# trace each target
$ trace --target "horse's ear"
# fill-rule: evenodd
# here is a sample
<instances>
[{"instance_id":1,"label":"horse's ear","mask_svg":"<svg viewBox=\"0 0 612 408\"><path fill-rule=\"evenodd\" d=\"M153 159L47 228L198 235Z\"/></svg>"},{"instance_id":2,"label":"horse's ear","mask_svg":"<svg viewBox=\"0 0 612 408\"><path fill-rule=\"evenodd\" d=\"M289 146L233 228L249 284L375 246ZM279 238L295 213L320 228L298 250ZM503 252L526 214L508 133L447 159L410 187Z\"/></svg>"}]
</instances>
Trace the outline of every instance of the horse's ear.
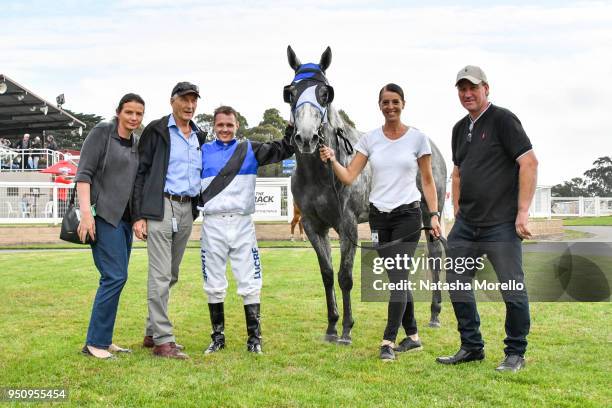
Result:
<instances>
[{"instance_id":1,"label":"horse's ear","mask_svg":"<svg viewBox=\"0 0 612 408\"><path fill-rule=\"evenodd\" d=\"M322 71L325 72L328 67L330 66L332 58L332 53L330 47L328 46L321 56L321 59L319 65Z\"/></svg>"},{"instance_id":2,"label":"horse's ear","mask_svg":"<svg viewBox=\"0 0 612 408\"><path fill-rule=\"evenodd\" d=\"M295 71L297 71L302 64L298 58L290 45L287 48L287 55L289 64L291 68Z\"/></svg>"}]
</instances>

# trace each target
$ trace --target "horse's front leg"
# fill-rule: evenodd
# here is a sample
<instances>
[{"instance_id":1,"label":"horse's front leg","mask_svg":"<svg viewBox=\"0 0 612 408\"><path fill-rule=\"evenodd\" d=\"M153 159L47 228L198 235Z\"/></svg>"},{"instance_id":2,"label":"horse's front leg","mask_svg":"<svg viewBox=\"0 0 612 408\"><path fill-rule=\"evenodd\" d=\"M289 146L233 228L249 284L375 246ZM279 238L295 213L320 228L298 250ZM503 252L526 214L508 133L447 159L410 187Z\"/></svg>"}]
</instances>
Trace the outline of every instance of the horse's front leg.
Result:
<instances>
[{"instance_id":1,"label":"horse's front leg","mask_svg":"<svg viewBox=\"0 0 612 408\"><path fill-rule=\"evenodd\" d=\"M325 340L331 342L336 342L338 338L336 327L337 322L339 318L335 294L331 250L328 234L329 228L316 228L313 222L307 217L303 217L302 220L306 234L310 241L316 253L325 290L327 311L328 326L325 335Z\"/></svg>"},{"instance_id":2,"label":"horse's front leg","mask_svg":"<svg viewBox=\"0 0 612 408\"><path fill-rule=\"evenodd\" d=\"M435 328L439 328L441 325L439 318L442 306L442 298L440 289L437 289L432 292L431 311L431 315L429 325L429 327ZM433 240L432 235L428 232L426 233L427 239L428 256L431 258L440 258L442 255L442 243L438 240ZM438 268L438 263L434 263L434 266L431 271L432 273L432 279L434 283L438 283L440 280L440 268Z\"/></svg>"},{"instance_id":3,"label":"horse's front leg","mask_svg":"<svg viewBox=\"0 0 612 408\"><path fill-rule=\"evenodd\" d=\"M357 243L358 237L356 219L347 217L341 223L339 232L341 248L341 256L340 267L338 275L338 281L342 292L343 304L343 319L342 324L343 328L341 337L338 341L339 344L349 345L352 343L351 332L354 322L352 314L351 293L353 286L353 277L352 273L356 248L354 244Z\"/></svg>"}]
</instances>

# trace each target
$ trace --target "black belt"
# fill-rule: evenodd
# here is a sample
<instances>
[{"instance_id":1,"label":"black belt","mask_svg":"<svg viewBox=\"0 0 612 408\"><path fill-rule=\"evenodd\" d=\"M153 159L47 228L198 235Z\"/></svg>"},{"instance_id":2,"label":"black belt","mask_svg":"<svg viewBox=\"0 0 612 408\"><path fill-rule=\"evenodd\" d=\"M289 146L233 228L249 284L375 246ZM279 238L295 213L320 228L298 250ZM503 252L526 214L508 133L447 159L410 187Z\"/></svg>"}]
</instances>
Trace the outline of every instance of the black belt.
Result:
<instances>
[{"instance_id":1,"label":"black belt","mask_svg":"<svg viewBox=\"0 0 612 408\"><path fill-rule=\"evenodd\" d=\"M173 201L180 202L180 203L191 202L192 198L193 197L187 196L183 196L175 195L168 193L164 192L164 196L169 199Z\"/></svg>"},{"instance_id":2,"label":"black belt","mask_svg":"<svg viewBox=\"0 0 612 408\"><path fill-rule=\"evenodd\" d=\"M415 201L408 204L404 204L399 206L395 208L390 212L388 213L396 213L401 212L406 210L420 208L420 201ZM375 213L382 213L374 204L370 203L370 210L374 212Z\"/></svg>"}]
</instances>

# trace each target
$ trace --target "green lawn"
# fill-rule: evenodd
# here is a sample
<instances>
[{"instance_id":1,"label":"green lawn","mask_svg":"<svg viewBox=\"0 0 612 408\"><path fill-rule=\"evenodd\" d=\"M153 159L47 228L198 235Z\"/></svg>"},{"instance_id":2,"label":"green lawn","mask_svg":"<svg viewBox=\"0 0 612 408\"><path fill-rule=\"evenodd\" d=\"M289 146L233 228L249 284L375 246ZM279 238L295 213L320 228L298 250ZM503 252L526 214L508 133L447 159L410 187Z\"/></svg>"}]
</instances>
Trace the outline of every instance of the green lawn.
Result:
<instances>
[{"instance_id":1,"label":"green lawn","mask_svg":"<svg viewBox=\"0 0 612 408\"><path fill-rule=\"evenodd\" d=\"M612 226L612 216L602 216L600 217L581 217L563 218L563 226Z\"/></svg>"},{"instance_id":2,"label":"green lawn","mask_svg":"<svg viewBox=\"0 0 612 408\"><path fill-rule=\"evenodd\" d=\"M383 364L376 357L385 322L386 304L360 302L359 275L355 276L353 346L346 347L322 342L326 322L323 290L313 249L262 249L264 280L262 315L265 354L259 357L246 353L243 309L231 281L226 308L227 349L206 358L201 351L209 342L209 320L200 271L198 249L187 249L180 279L171 297L171 313L178 339L192 358L188 362L151 358L150 351L140 348L146 311L146 250L133 251L129 280L123 292L115 334L115 343L135 349L133 354L114 361L100 361L80 356L98 276L89 253L38 251L0 254L0 300L0 387L68 387L70 406L164 407L169 406L258 406L291 407L316 406L444 407L503 406L599 407L612 405L610 347L612 339L609 303L532 303L532 329L526 369L516 375L498 374L493 369L503 356L502 348L504 305L497 303L481 303L482 330L487 344L487 358L484 362L451 367L435 364L435 356L454 353L459 345L451 305L444 304L441 329L426 328L430 304L417 303L416 310L425 351L401 356L394 364Z\"/></svg>"},{"instance_id":3,"label":"green lawn","mask_svg":"<svg viewBox=\"0 0 612 408\"><path fill-rule=\"evenodd\" d=\"M585 238L589 238L594 236L594 234L568 229L564 229L563 234L563 235L560 239L560 240L565 241L569 241L581 239Z\"/></svg>"},{"instance_id":4,"label":"green lawn","mask_svg":"<svg viewBox=\"0 0 612 408\"><path fill-rule=\"evenodd\" d=\"M37 243L18 245L0 245L0 250L52 249L84 249L89 250L89 246L70 243L64 241L60 241L56 243ZM261 248L311 248L310 242L306 241L297 240L293 242L289 240L263 240L258 242L258 246ZM133 248L141 249L146 248L146 242L134 239ZM189 240L186 248L200 248L200 240ZM332 247L339 247L339 240L332 240L331 243Z\"/></svg>"}]
</instances>

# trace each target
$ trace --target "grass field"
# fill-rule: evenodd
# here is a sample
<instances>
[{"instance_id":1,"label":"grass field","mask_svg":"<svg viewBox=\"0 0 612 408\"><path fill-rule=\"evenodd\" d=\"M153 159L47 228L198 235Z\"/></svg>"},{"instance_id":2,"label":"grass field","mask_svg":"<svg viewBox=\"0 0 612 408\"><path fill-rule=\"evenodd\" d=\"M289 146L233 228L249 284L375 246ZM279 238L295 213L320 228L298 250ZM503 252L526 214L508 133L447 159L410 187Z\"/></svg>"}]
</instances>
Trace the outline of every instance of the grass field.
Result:
<instances>
[{"instance_id":1,"label":"grass field","mask_svg":"<svg viewBox=\"0 0 612 408\"><path fill-rule=\"evenodd\" d=\"M68 387L70 397L67 406L175 407L202 406L263 406L286 407L321 406L395 407L498 406L600 407L612 405L611 376L611 304L561 303L532 303L532 326L526 369L516 375L498 374L493 369L503 356L503 304L481 303L482 332L487 342L487 358L484 362L451 367L436 365L435 356L455 353L459 342L450 304L443 305L442 329L428 329L429 304L417 302L416 309L424 351L401 356L395 363L385 364L378 360L378 346L385 324L386 304L360 302L359 277L356 271L353 308L356 320L352 346L346 347L322 342L325 320L323 290L314 252L310 249L287 249L262 249L264 276L262 319L265 355L248 355L244 345L246 337L243 310L232 281L226 305L227 349L206 358L201 351L209 341L209 317L204 296L197 249L187 249L180 279L171 297L171 314L178 340L192 357L189 361L157 359L140 346L146 309L146 251L137 249L133 252L129 280L122 295L114 342L134 349L134 353L110 362L81 357L78 350L82 347L98 277L89 253L38 251L0 254L0 299L0 387Z\"/></svg>"},{"instance_id":2,"label":"grass field","mask_svg":"<svg viewBox=\"0 0 612 408\"><path fill-rule=\"evenodd\" d=\"M563 234L560 240L564 241L568 241L577 240L585 238L590 238L595 235L593 234L587 233L570 229L564 229Z\"/></svg>"},{"instance_id":3,"label":"grass field","mask_svg":"<svg viewBox=\"0 0 612 408\"><path fill-rule=\"evenodd\" d=\"M602 216L600 217L581 217L563 218L563 226L612 226L612 216Z\"/></svg>"},{"instance_id":4,"label":"grass field","mask_svg":"<svg viewBox=\"0 0 612 408\"><path fill-rule=\"evenodd\" d=\"M37 243L13 245L0 245L0 250L57 249L88 249L88 246L74 244L64 241L60 241L55 243ZM311 246L308 241L297 240L294 242L287 240L263 240L258 242L260 248L310 248ZM555 241L569 241L591 237L593 234L568 229L564 229L563 235L554 238ZM146 248L146 243L142 241L135 239L133 243L133 248ZM197 240L190 240L187 245L188 248L199 248L201 243ZM340 248L339 240L331 240L331 246L334 248ZM535 241L525 240L526 243Z\"/></svg>"},{"instance_id":5,"label":"grass field","mask_svg":"<svg viewBox=\"0 0 612 408\"><path fill-rule=\"evenodd\" d=\"M56 243L38 243L18 245L0 245L0 250L12 250L35 249L85 249L89 250L89 246L85 245L75 244L63 241L60 241ZM287 240L275 240L273 241L263 240L258 242L259 248L310 248L311 246L307 240L306 242L299 240L294 242ZM146 248L146 244L147 243L134 238L133 248L141 249ZM186 248L200 248L200 240L189 240ZM331 242L332 247L339 247L339 241L333 239ZM578 231L570 231L580 233Z\"/></svg>"}]
</instances>

